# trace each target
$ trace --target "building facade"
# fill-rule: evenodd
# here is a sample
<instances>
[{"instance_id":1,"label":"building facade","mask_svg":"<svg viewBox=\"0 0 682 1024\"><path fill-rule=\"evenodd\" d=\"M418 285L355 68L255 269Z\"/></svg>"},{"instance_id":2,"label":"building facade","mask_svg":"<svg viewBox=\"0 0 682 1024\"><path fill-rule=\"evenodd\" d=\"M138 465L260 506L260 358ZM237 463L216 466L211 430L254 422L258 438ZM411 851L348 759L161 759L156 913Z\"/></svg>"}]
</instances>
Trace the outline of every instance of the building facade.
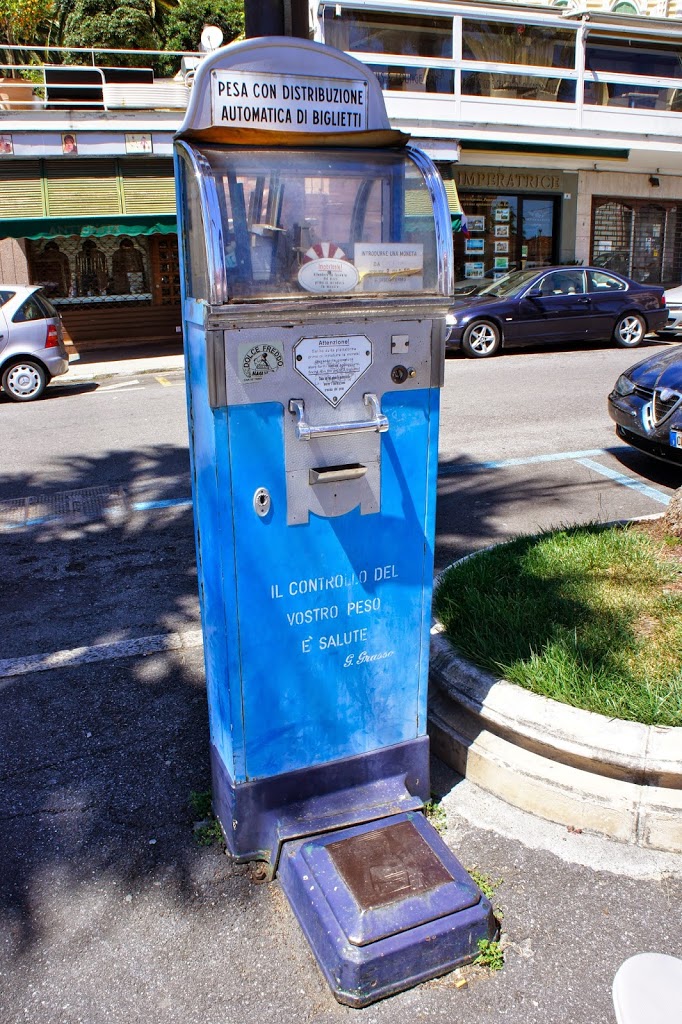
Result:
<instances>
[{"instance_id":1,"label":"building facade","mask_svg":"<svg viewBox=\"0 0 682 1024\"><path fill-rule=\"evenodd\" d=\"M3 283L39 283L62 314L68 339L77 350L129 342L158 344L178 341L180 325L179 271L171 136L180 123L190 92L184 81L155 81L150 69L104 67L109 54L91 54L103 67L42 65L42 82L31 86L6 79L0 86L0 277Z\"/></svg>"},{"instance_id":2,"label":"building facade","mask_svg":"<svg viewBox=\"0 0 682 1024\"><path fill-rule=\"evenodd\" d=\"M456 277L494 277L510 269L578 261L610 267L638 280L676 284L682 281L682 8L676 2L641 4L620 0L608 6L597 3L520 4L421 2L407 5L399 0L337 0L319 5L315 19L315 37L349 52L372 66L385 91L389 117L434 157L445 180L455 183L469 226L469 238L455 236Z\"/></svg>"},{"instance_id":3,"label":"building facade","mask_svg":"<svg viewBox=\"0 0 682 1024\"><path fill-rule=\"evenodd\" d=\"M311 6L311 34L370 65L384 90L389 118L435 159L448 190L455 226L461 202L469 232L454 231L456 279L493 278L512 269L578 262L610 267L636 279L672 285L682 281L682 0L615 0L607 5L559 0L556 4L464 3L457 0L324 0ZM150 69L111 68L111 54L89 53L90 68L64 68L56 52L36 85L7 79L0 86L0 276L3 283L39 282L60 308L76 349L125 341L160 343L175 340L179 326L179 280L171 138L183 116L198 55L184 55L188 74L172 81L155 79Z\"/></svg>"}]
</instances>

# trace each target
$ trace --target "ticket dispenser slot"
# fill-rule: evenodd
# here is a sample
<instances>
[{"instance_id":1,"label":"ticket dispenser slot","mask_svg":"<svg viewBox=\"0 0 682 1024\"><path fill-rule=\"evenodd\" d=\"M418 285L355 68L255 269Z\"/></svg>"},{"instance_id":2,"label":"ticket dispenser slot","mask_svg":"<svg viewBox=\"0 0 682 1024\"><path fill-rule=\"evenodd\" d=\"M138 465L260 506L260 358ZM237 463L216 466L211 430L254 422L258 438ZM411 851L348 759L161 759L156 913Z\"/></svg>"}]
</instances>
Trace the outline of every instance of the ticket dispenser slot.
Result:
<instances>
[{"instance_id":1,"label":"ticket dispenser slot","mask_svg":"<svg viewBox=\"0 0 682 1024\"><path fill-rule=\"evenodd\" d=\"M233 858L260 861L267 878L277 874L337 999L360 1007L476 956L478 940L493 935L492 909L420 812L430 796L427 697L440 390L443 378L444 326L451 295L452 235L445 188L432 162L389 124L379 83L368 68L343 53L303 40L265 38L237 43L204 58L197 70L186 116L175 143L192 485L210 728L213 806Z\"/></svg>"}]
</instances>

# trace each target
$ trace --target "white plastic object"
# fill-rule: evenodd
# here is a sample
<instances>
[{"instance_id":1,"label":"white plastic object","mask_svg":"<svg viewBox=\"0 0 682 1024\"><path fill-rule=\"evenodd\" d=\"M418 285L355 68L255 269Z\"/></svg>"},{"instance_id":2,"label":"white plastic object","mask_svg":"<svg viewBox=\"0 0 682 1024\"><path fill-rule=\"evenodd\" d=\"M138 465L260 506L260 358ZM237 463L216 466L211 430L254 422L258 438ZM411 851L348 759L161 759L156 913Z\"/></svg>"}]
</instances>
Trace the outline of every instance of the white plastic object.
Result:
<instances>
[{"instance_id":1,"label":"white plastic object","mask_svg":"<svg viewBox=\"0 0 682 1024\"><path fill-rule=\"evenodd\" d=\"M615 975L612 988L615 1013L618 1024L682 1024L682 960L666 954L647 952L632 956L622 964Z\"/></svg>"}]
</instances>

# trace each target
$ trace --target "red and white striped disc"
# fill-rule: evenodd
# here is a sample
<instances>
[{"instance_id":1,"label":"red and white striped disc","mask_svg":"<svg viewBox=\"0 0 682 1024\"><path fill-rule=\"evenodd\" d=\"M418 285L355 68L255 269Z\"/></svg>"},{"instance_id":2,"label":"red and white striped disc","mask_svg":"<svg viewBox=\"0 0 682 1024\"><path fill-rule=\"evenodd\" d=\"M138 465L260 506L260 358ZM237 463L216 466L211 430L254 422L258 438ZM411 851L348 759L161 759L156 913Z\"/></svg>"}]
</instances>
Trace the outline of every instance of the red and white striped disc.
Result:
<instances>
[{"instance_id":1,"label":"red and white striped disc","mask_svg":"<svg viewBox=\"0 0 682 1024\"><path fill-rule=\"evenodd\" d=\"M333 243L329 242L317 243L309 248L304 255L302 261L304 263L316 260L328 258L342 260L346 259L345 252L339 247Z\"/></svg>"}]
</instances>

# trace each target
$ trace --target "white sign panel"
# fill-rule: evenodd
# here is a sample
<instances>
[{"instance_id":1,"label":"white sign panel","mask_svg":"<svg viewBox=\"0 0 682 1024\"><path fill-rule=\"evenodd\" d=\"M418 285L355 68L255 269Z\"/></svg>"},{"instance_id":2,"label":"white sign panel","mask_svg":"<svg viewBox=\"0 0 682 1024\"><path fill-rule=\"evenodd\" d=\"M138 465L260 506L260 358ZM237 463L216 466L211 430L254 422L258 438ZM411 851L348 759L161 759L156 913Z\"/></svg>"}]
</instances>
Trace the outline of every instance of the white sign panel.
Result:
<instances>
[{"instance_id":1,"label":"white sign panel","mask_svg":"<svg viewBox=\"0 0 682 1024\"><path fill-rule=\"evenodd\" d=\"M351 291L358 284L358 273L354 265L344 260L334 259L319 259L303 264L298 273L298 280L301 287L310 292L320 294L328 294Z\"/></svg>"},{"instance_id":2,"label":"white sign panel","mask_svg":"<svg viewBox=\"0 0 682 1024\"><path fill-rule=\"evenodd\" d=\"M360 290L367 292L372 291L401 291L421 290L423 286L423 245L407 243L354 243L354 262L360 278Z\"/></svg>"},{"instance_id":3,"label":"white sign panel","mask_svg":"<svg viewBox=\"0 0 682 1024\"><path fill-rule=\"evenodd\" d=\"M223 70L212 71L211 90L212 124L223 127L302 132L357 131L366 130L367 116L367 82L360 80L336 79Z\"/></svg>"},{"instance_id":4,"label":"white sign panel","mask_svg":"<svg viewBox=\"0 0 682 1024\"><path fill-rule=\"evenodd\" d=\"M336 406L372 363L372 348L370 340L364 336L337 336L333 337L311 338L301 339L294 347L294 364L296 369L332 406Z\"/></svg>"}]
</instances>

